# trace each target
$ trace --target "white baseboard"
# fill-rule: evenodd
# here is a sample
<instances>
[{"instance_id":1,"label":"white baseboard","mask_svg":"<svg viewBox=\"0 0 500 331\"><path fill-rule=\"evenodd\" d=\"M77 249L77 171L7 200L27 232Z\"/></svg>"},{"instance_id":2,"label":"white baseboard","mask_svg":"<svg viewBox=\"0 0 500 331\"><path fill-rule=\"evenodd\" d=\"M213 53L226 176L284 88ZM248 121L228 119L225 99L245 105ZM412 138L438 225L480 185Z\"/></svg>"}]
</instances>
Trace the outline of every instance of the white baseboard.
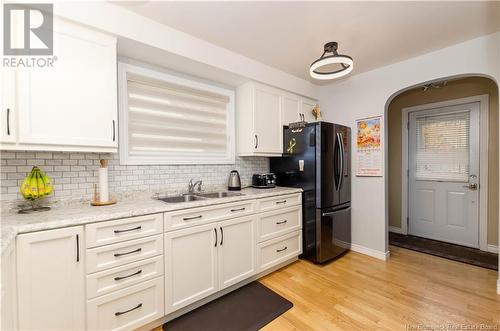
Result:
<instances>
[{"instance_id":1,"label":"white baseboard","mask_svg":"<svg viewBox=\"0 0 500 331\"><path fill-rule=\"evenodd\" d=\"M355 251L356 252L370 256L381 260L386 261L389 259L390 253L389 251L385 252L376 250L370 248L355 244L351 244L351 250Z\"/></svg>"},{"instance_id":2,"label":"white baseboard","mask_svg":"<svg viewBox=\"0 0 500 331\"><path fill-rule=\"evenodd\" d=\"M494 245L488 244L487 247L487 251L489 252L498 254L499 252L499 247Z\"/></svg>"},{"instance_id":3,"label":"white baseboard","mask_svg":"<svg viewBox=\"0 0 500 331\"><path fill-rule=\"evenodd\" d=\"M389 226L389 232L398 233L398 234L402 234L402 229L397 227Z\"/></svg>"},{"instance_id":4,"label":"white baseboard","mask_svg":"<svg viewBox=\"0 0 500 331\"><path fill-rule=\"evenodd\" d=\"M499 294L500 296L500 279L497 279L497 294Z\"/></svg>"}]
</instances>

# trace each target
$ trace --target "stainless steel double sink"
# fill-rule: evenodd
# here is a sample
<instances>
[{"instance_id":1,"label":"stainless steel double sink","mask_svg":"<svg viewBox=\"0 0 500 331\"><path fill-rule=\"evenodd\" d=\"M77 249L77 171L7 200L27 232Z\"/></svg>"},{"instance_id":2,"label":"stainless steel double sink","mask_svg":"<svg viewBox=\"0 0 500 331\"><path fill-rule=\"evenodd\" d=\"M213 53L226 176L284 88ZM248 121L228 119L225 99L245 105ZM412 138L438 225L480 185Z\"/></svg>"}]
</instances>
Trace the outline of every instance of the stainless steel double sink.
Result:
<instances>
[{"instance_id":1,"label":"stainless steel double sink","mask_svg":"<svg viewBox=\"0 0 500 331\"><path fill-rule=\"evenodd\" d=\"M237 192L220 191L222 192L212 192L192 194L184 194L175 196L161 197L156 197L154 198L168 203L176 203L196 201L211 199L230 197L238 196L242 196L244 194Z\"/></svg>"}]
</instances>

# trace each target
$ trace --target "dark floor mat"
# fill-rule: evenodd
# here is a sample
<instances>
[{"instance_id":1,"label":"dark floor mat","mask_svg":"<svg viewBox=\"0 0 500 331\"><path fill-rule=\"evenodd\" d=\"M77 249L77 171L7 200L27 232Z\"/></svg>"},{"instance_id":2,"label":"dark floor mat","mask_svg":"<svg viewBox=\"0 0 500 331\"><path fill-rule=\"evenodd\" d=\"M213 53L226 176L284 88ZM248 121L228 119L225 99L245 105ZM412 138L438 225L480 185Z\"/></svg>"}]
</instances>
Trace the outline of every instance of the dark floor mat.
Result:
<instances>
[{"instance_id":1,"label":"dark floor mat","mask_svg":"<svg viewBox=\"0 0 500 331\"><path fill-rule=\"evenodd\" d=\"M494 270L498 270L498 254L481 251L481 250L434 240L409 235L405 235L389 232L389 244L400 247L433 255L469 264Z\"/></svg>"},{"instance_id":2,"label":"dark floor mat","mask_svg":"<svg viewBox=\"0 0 500 331\"><path fill-rule=\"evenodd\" d=\"M253 282L247 285L192 311L173 320L163 325L163 330L169 331L257 331L289 309L293 307L292 303L258 282Z\"/></svg>"}]
</instances>

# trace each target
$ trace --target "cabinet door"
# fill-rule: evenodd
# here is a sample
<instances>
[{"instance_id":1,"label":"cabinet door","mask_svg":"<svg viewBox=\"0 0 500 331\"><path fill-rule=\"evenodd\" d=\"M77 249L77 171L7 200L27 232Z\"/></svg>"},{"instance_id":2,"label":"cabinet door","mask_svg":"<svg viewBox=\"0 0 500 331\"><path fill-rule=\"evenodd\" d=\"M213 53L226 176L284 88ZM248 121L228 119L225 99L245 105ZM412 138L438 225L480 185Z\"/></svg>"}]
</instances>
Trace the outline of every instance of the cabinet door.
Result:
<instances>
[{"instance_id":1,"label":"cabinet door","mask_svg":"<svg viewBox=\"0 0 500 331\"><path fill-rule=\"evenodd\" d=\"M165 278L166 284L165 288L166 314L170 313L180 308L184 307L213 293L218 290L217 273L217 249L218 241L215 224L210 224L172 232L165 234Z\"/></svg>"},{"instance_id":2,"label":"cabinet door","mask_svg":"<svg viewBox=\"0 0 500 331\"><path fill-rule=\"evenodd\" d=\"M5 144L16 143L16 122L15 87L15 70L7 68L0 71L0 80L1 84L0 91L1 108L0 113L0 143Z\"/></svg>"},{"instance_id":3,"label":"cabinet door","mask_svg":"<svg viewBox=\"0 0 500 331\"><path fill-rule=\"evenodd\" d=\"M310 99L302 98L301 101L301 112L304 116L304 118L306 122L312 122L316 121L316 120L312 113L312 109L315 107L316 103L314 100Z\"/></svg>"},{"instance_id":4,"label":"cabinet door","mask_svg":"<svg viewBox=\"0 0 500 331\"><path fill-rule=\"evenodd\" d=\"M106 148L110 151L116 151L117 139L116 40L109 36L67 21L54 18L54 54L56 58L52 67L19 68L17 85L19 109L19 143L29 145L43 145L54 146L97 147Z\"/></svg>"},{"instance_id":5,"label":"cabinet door","mask_svg":"<svg viewBox=\"0 0 500 331\"><path fill-rule=\"evenodd\" d=\"M17 239L19 328L23 330L85 330L85 282L84 267L83 226L59 229L19 235Z\"/></svg>"},{"instance_id":6,"label":"cabinet door","mask_svg":"<svg viewBox=\"0 0 500 331\"><path fill-rule=\"evenodd\" d=\"M282 153L281 111L280 106L281 92L272 88L260 85L256 85L255 90L254 111L255 143L256 148L254 149L259 153Z\"/></svg>"},{"instance_id":7,"label":"cabinet door","mask_svg":"<svg viewBox=\"0 0 500 331\"><path fill-rule=\"evenodd\" d=\"M300 102L299 97L291 94L287 94L283 96L282 119L282 125L287 125L292 122L296 122L300 120L299 114L300 112Z\"/></svg>"},{"instance_id":8,"label":"cabinet door","mask_svg":"<svg viewBox=\"0 0 500 331\"><path fill-rule=\"evenodd\" d=\"M218 228L220 236L219 241L219 283L220 289L226 288L243 280L253 275L256 270L256 258L255 254L256 244L256 221L255 217L241 217L243 218L234 219L218 223Z\"/></svg>"},{"instance_id":9,"label":"cabinet door","mask_svg":"<svg viewBox=\"0 0 500 331\"><path fill-rule=\"evenodd\" d=\"M10 244L1 255L1 274L0 299L1 305L0 330L17 330L17 303L16 258L15 244Z\"/></svg>"}]
</instances>

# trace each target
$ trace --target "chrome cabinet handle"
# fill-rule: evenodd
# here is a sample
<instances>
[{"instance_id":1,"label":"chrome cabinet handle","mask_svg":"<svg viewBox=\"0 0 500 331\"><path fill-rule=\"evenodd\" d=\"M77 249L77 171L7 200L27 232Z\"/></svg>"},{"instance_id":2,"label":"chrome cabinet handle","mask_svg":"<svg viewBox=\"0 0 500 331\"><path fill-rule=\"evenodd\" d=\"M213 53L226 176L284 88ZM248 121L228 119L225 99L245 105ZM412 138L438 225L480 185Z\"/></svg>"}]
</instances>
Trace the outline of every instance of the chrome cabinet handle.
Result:
<instances>
[{"instance_id":1,"label":"chrome cabinet handle","mask_svg":"<svg viewBox=\"0 0 500 331\"><path fill-rule=\"evenodd\" d=\"M258 137L255 133L255 149L257 149L258 145Z\"/></svg>"},{"instance_id":2,"label":"chrome cabinet handle","mask_svg":"<svg viewBox=\"0 0 500 331\"><path fill-rule=\"evenodd\" d=\"M114 256L117 257L118 257L131 254L136 253L138 253L142 251L142 248L138 248L138 249L123 253L115 253Z\"/></svg>"},{"instance_id":3,"label":"chrome cabinet handle","mask_svg":"<svg viewBox=\"0 0 500 331\"><path fill-rule=\"evenodd\" d=\"M115 235L116 234L120 233L133 231L135 230L139 230L143 227L141 226L136 226L138 227L128 229L120 230L114 230Z\"/></svg>"},{"instance_id":4,"label":"chrome cabinet handle","mask_svg":"<svg viewBox=\"0 0 500 331\"><path fill-rule=\"evenodd\" d=\"M79 234L76 234L76 262L79 262L80 260L80 256L79 239Z\"/></svg>"},{"instance_id":5,"label":"chrome cabinet handle","mask_svg":"<svg viewBox=\"0 0 500 331\"><path fill-rule=\"evenodd\" d=\"M129 275L125 276L115 277L114 279L115 281L119 281L125 279L138 275L142 273L142 270L138 270L138 271Z\"/></svg>"},{"instance_id":6,"label":"chrome cabinet handle","mask_svg":"<svg viewBox=\"0 0 500 331\"><path fill-rule=\"evenodd\" d=\"M276 252L281 252L287 250L287 246L285 246L285 247L281 249L277 249Z\"/></svg>"},{"instance_id":7,"label":"chrome cabinet handle","mask_svg":"<svg viewBox=\"0 0 500 331\"><path fill-rule=\"evenodd\" d=\"M247 208L243 207L242 208L234 209L229 210L232 212L243 211Z\"/></svg>"},{"instance_id":8,"label":"chrome cabinet handle","mask_svg":"<svg viewBox=\"0 0 500 331\"><path fill-rule=\"evenodd\" d=\"M224 228L220 227L221 235L221 239L220 246L224 245L223 244L223 242L224 236L223 229Z\"/></svg>"},{"instance_id":9,"label":"chrome cabinet handle","mask_svg":"<svg viewBox=\"0 0 500 331\"><path fill-rule=\"evenodd\" d=\"M283 200L281 201L277 201L276 204L283 204L287 202L287 200Z\"/></svg>"},{"instance_id":10,"label":"chrome cabinet handle","mask_svg":"<svg viewBox=\"0 0 500 331\"><path fill-rule=\"evenodd\" d=\"M115 120L112 120L112 140L115 141Z\"/></svg>"},{"instance_id":11,"label":"chrome cabinet handle","mask_svg":"<svg viewBox=\"0 0 500 331\"><path fill-rule=\"evenodd\" d=\"M130 312L139 308L142 307L142 303L139 303L138 305L128 310L120 312L116 312L115 315L115 316L119 316Z\"/></svg>"},{"instance_id":12,"label":"chrome cabinet handle","mask_svg":"<svg viewBox=\"0 0 500 331\"><path fill-rule=\"evenodd\" d=\"M285 221L276 222L277 225L283 224L287 223L287 220L283 220Z\"/></svg>"},{"instance_id":13,"label":"chrome cabinet handle","mask_svg":"<svg viewBox=\"0 0 500 331\"><path fill-rule=\"evenodd\" d=\"M10 108L7 108L7 135L10 135Z\"/></svg>"},{"instance_id":14,"label":"chrome cabinet handle","mask_svg":"<svg viewBox=\"0 0 500 331\"><path fill-rule=\"evenodd\" d=\"M200 215L193 217L189 217L183 218L184 221L198 219L202 218L202 215Z\"/></svg>"},{"instance_id":15,"label":"chrome cabinet handle","mask_svg":"<svg viewBox=\"0 0 500 331\"><path fill-rule=\"evenodd\" d=\"M217 230L218 229L214 228L215 236L215 242L214 247L217 247L218 239Z\"/></svg>"}]
</instances>

